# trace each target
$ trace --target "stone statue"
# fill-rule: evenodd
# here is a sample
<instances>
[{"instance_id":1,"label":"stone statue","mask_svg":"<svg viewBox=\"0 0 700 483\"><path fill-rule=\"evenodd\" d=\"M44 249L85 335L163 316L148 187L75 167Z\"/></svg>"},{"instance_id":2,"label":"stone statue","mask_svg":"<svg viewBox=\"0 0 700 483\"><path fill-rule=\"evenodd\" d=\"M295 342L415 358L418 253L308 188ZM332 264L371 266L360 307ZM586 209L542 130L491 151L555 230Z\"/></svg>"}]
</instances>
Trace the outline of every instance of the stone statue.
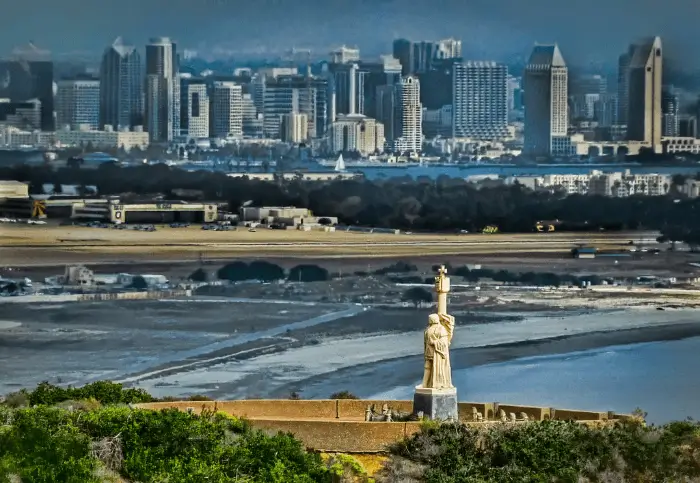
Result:
<instances>
[{"instance_id":1,"label":"stone statue","mask_svg":"<svg viewBox=\"0 0 700 483\"><path fill-rule=\"evenodd\" d=\"M450 283L445 267L441 266L435 279L435 290L437 294L437 311L429 316L429 323L424 333L424 373L421 385L417 386L414 395L413 413L418 414L422 412L428 419L447 421L458 419L457 391L452 382L451 375L450 354L449 350L455 326L455 318L447 313L447 295L450 290Z\"/></svg>"},{"instance_id":2,"label":"stone statue","mask_svg":"<svg viewBox=\"0 0 700 483\"><path fill-rule=\"evenodd\" d=\"M453 388L451 377L451 370L449 348L453 335L455 323L454 317L447 314L447 295L450 287L449 280L446 276L446 270L444 266L439 269L439 274L435 279L436 292L438 296L437 305L437 313L429 315L429 324L424 333L424 356L425 362L422 388L445 389Z\"/></svg>"}]
</instances>

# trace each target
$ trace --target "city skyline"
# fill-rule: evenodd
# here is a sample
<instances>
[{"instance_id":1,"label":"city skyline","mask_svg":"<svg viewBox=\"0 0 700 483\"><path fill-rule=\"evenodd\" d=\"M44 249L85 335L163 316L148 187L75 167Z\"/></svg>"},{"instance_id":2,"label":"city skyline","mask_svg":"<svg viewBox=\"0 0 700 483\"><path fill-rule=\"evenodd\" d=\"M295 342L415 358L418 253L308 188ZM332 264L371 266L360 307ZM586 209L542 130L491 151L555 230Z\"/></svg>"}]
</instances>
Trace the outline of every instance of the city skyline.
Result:
<instances>
[{"instance_id":1,"label":"city skyline","mask_svg":"<svg viewBox=\"0 0 700 483\"><path fill-rule=\"evenodd\" d=\"M435 40L451 37L463 40L463 57L475 60L502 60L507 57L525 60L533 43L557 43L572 64L603 63L613 65L617 59L612 50L620 50L634 38L652 35L662 36L668 52L677 59L688 57L687 68L698 68L700 61L690 55L693 43L700 40L700 34L691 23L699 7L686 0L669 0L662 11L649 1L618 1L611 4L602 0L592 0L573 9L553 0L537 0L530 2L472 0L467 7L454 0L400 2L396 0L360 1L341 6L334 2L324 3L325 9L315 0L291 3L285 0L255 2L210 0L201 8L193 10L191 2L171 1L166 4L159 0L126 0L116 5L77 4L77 0L63 0L50 3L44 0L29 0L20 6L8 5L3 11L9 27L0 32L0 56L7 56L15 46L31 41L59 57L64 53L99 55L105 44L120 35L132 44L144 46L152 35L170 36L183 48L214 55L254 53L271 55L282 52L292 46L311 48L316 55L325 55L334 47L344 44L356 46L369 56L390 52L393 39L404 37L413 40ZM635 23L622 21L632 10L635 16ZM42 15L26 16L26 11L41 11ZM347 20L362 17L362 23Z\"/></svg>"}]
</instances>

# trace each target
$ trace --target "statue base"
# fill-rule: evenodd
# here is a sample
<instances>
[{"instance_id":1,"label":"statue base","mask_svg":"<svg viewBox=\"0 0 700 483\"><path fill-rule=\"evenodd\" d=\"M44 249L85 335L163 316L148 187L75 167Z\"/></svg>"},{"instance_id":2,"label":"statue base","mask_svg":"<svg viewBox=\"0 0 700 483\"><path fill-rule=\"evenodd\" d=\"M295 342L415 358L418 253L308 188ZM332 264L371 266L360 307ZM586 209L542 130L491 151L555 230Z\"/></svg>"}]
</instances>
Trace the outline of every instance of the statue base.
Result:
<instances>
[{"instance_id":1,"label":"statue base","mask_svg":"<svg viewBox=\"0 0 700 483\"><path fill-rule=\"evenodd\" d=\"M458 421L457 391L456 388L442 389L424 388L417 385L414 395L413 414L423 413L423 416L435 421Z\"/></svg>"}]
</instances>

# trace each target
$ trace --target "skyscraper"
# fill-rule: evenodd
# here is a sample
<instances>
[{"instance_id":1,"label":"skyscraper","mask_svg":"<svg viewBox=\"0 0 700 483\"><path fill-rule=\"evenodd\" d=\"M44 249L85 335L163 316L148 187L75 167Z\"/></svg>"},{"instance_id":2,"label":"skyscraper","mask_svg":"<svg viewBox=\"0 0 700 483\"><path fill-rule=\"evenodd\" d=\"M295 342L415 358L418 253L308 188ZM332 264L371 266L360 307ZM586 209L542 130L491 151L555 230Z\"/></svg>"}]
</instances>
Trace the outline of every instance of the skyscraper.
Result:
<instances>
[{"instance_id":1,"label":"skyscraper","mask_svg":"<svg viewBox=\"0 0 700 483\"><path fill-rule=\"evenodd\" d=\"M86 125L93 129L98 129L100 126L99 120L100 108L100 81L95 79L77 79L73 80L62 80L57 83L57 89L55 98L56 112L56 122L58 129L68 125L72 129L78 129L81 125Z\"/></svg>"},{"instance_id":2,"label":"skyscraper","mask_svg":"<svg viewBox=\"0 0 700 483\"><path fill-rule=\"evenodd\" d=\"M209 100L205 79L188 77L183 74L180 78L180 135L188 140L194 140L208 138L210 134L209 123L210 123Z\"/></svg>"},{"instance_id":3,"label":"skyscraper","mask_svg":"<svg viewBox=\"0 0 700 483\"><path fill-rule=\"evenodd\" d=\"M677 90L672 86L667 86L663 89L662 98L662 110L663 114L662 127L662 135L668 137L676 137L680 135L680 127L679 98Z\"/></svg>"},{"instance_id":4,"label":"skyscraper","mask_svg":"<svg viewBox=\"0 0 700 483\"><path fill-rule=\"evenodd\" d=\"M656 150L660 149L662 130L662 63L663 57L661 40L658 36L644 40L634 45L629 67L629 76L627 134L627 140L640 141L650 143L652 148Z\"/></svg>"},{"instance_id":5,"label":"skyscraper","mask_svg":"<svg viewBox=\"0 0 700 483\"><path fill-rule=\"evenodd\" d=\"M25 102L37 99L41 104L41 115L40 126L42 131L52 131L54 127L54 110L53 75L54 67L48 51L42 50L30 43L26 46L13 50L13 59L0 61L0 98L10 99L11 102Z\"/></svg>"},{"instance_id":6,"label":"skyscraper","mask_svg":"<svg viewBox=\"0 0 700 483\"><path fill-rule=\"evenodd\" d=\"M461 41L453 39L446 39L435 42L429 41L412 42L406 39L396 39L393 44L393 56L401 62L403 75L423 73L428 71L433 68L433 63L437 60L453 59L461 57Z\"/></svg>"},{"instance_id":7,"label":"skyscraper","mask_svg":"<svg viewBox=\"0 0 700 483\"><path fill-rule=\"evenodd\" d=\"M568 85L568 69L558 46L554 45L536 45L533 50L525 69L523 81L524 85L524 100L525 116L524 139L524 152L532 156L548 156L559 152L560 144L566 142L568 123L568 108L567 103Z\"/></svg>"},{"instance_id":8,"label":"skyscraper","mask_svg":"<svg viewBox=\"0 0 700 483\"><path fill-rule=\"evenodd\" d=\"M400 115L398 118L400 125L399 129L400 137L394 140L394 151L407 152L413 154L422 152L422 106L420 102L420 82L418 78L414 76L408 76L403 78L398 90L399 98L398 106L400 110Z\"/></svg>"},{"instance_id":9,"label":"skyscraper","mask_svg":"<svg viewBox=\"0 0 700 483\"><path fill-rule=\"evenodd\" d=\"M116 129L120 127L132 127L138 125L143 125L144 110L143 101L143 83L141 58L135 47L124 43L123 38L119 37L104 52L100 68L100 113L99 126L111 125Z\"/></svg>"},{"instance_id":10,"label":"skyscraper","mask_svg":"<svg viewBox=\"0 0 700 483\"><path fill-rule=\"evenodd\" d=\"M167 37L151 38L150 42L146 47L146 82L145 113L146 127L149 133L150 142L169 142L179 135L180 125L180 89L178 75L178 65L175 45Z\"/></svg>"},{"instance_id":11,"label":"skyscraper","mask_svg":"<svg viewBox=\"0 0 700 483\"><path fill-rule=\"evenodd\" d=\"M454 64L453 85L452 136L456 138L467 138L487 140L504 139L508 133L508 87L507 82L508 74L507 65L494 62L466 62Z\"/></svg>"},{"instance_id":12,"label":"skyscraper","mask_svg":"<svg viewBox=\"0 0 700 483\"><path fill-rule=\"evenodd\" d=\"M306 76L292 75L285 75L275 78L267 78L265 81L263 107L263 132L265 137L272 138L279 138L281 125L281 116L292 113L306 114L308 125L308 136L312 138L316 137L316 89Z\"/></svg>"},{"instance_id":13,"label":"skyscraper","mask_svg":"<svg viewBox=\"0 0 700 483\"><path fill-rule=\"evenodd\" d=\"M398 91L400 84L391 84L377 87L376 94L376 120L384 126L384 133L385 139L389 145L393 146L394 140L400 136L399 125L398 118L400 114L398 107Z\"/></svg>"},{"instance_id":14,"label":"skyscraper","mask_svg":"<svg viewBox=\"0 0 700 483\"><path fill-rule=\"evenodd\" d=\"M618 84L617 89L618 95L617 124L622 125L627 125L629 100L629 69L631 60L634 53L634 45L630 45L627 51L618 57Z\"/></svg>"},{"instance_id":15,"label":"skyscraper","mask_svg":"<svg viewBox=\"0 0 700 483\"><path fill-rule=\"evenodd\" d=\"M214 137L226 138L230 137L239 138L243 136L243 110L242 87L234 82L230 82L220 81L213 84L211 104L211 135ZM251 101L247 104L252 108L252 112L248 116L256 119L256 111Z\"/></svg>"}]
</instances>

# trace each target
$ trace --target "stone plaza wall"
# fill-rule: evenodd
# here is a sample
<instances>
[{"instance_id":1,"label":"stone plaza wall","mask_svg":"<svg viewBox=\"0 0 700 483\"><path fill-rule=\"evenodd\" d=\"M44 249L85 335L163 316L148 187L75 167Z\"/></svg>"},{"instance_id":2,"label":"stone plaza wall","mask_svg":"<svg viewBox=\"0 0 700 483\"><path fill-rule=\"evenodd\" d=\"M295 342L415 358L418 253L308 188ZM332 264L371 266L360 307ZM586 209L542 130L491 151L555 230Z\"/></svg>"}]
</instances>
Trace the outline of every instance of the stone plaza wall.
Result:
<instances>
[{"instance_id":1,"label":"stone plaza wall","mask_svg":"<svg viewBox=\"0 0 700 483\"><path fill-rule=\"evenodd\" d=\"M373 405L377 412L386 404L392 410L407 413L412 411L413 402L404 400L362 400L342 399L338 400L246 400L224 401L182 401L140 404L136 407L156 410L169 408L200 413L205 410L222 412L248 420L253 427L266 431L279 431L292 433L308 447L320 451L346 453L376 453L385 451L388 446L419 431L421 422L368 422L364 421L366 408ZM613 421L631 418L631 416L609 412L597 412L504 404L497 402L490 403L460 402L458 406L460 422L472 425L500 424L500 410L508 415L525 413L530 420L538 421L551 419L580 421L587 424L607 424ZM484 420L477 421L473 418L475 408Z\"/></svg>"}]
</instances>

